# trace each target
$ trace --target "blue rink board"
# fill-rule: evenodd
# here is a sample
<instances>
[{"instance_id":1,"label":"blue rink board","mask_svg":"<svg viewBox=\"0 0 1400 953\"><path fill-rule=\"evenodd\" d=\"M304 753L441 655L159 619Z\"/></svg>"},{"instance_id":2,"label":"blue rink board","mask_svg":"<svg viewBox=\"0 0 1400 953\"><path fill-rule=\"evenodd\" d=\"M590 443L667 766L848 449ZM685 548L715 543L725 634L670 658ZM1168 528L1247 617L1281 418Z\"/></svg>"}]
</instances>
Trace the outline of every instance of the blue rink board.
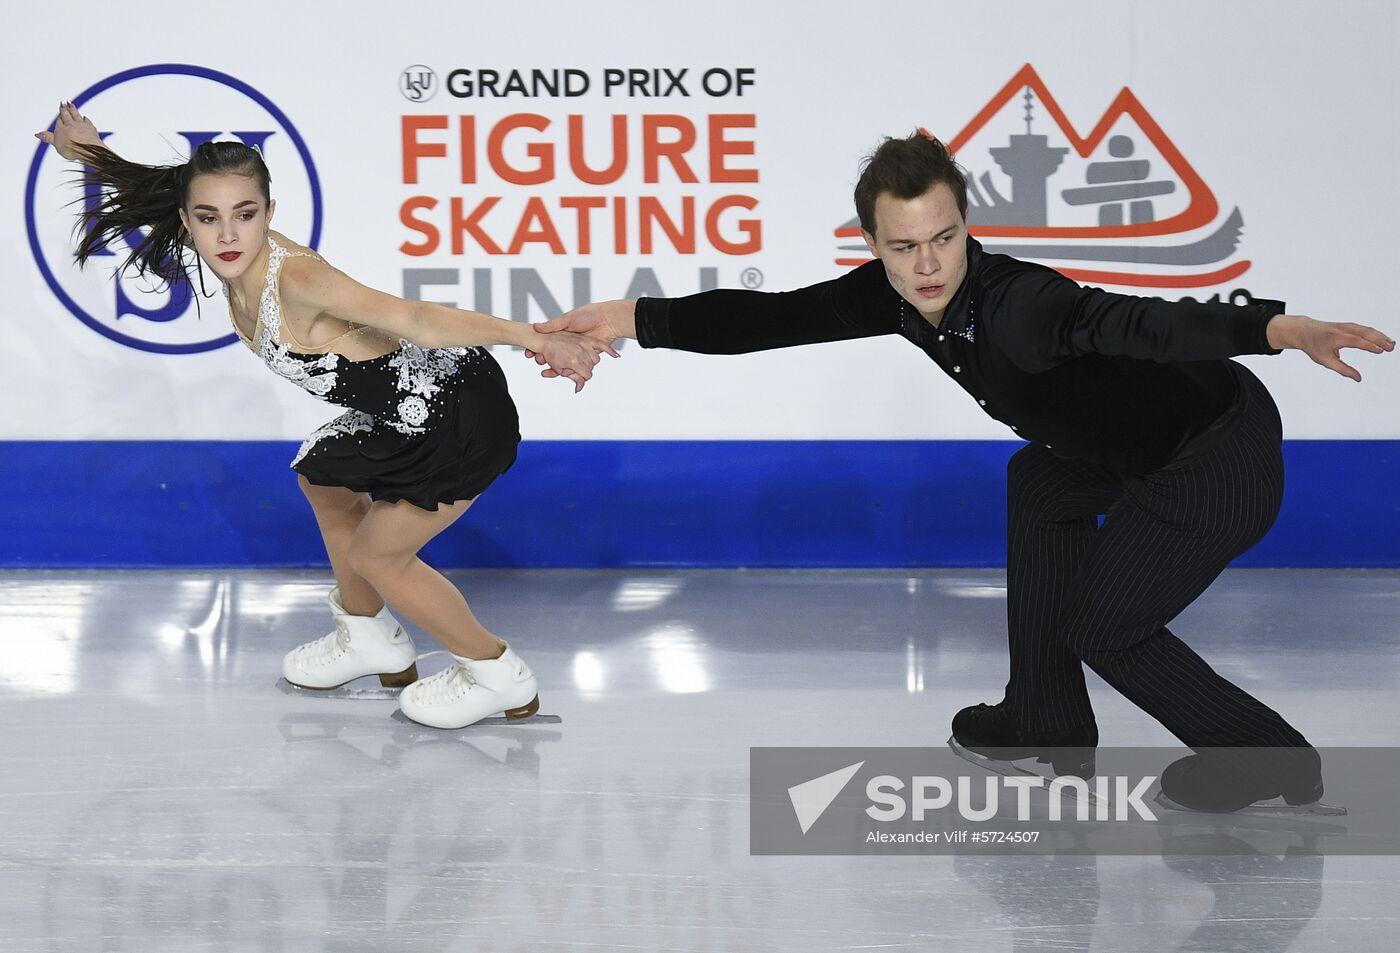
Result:
<instances>
[{"instance_id":1,"label":"blue rink board","mask_svg":"<svg viewBox=\"0 0 1400 953\"><path fill-rule=\"evenodd\" d=\"M993 567L1005 564L1005 460L1022 444L1003 441L934 441L590 442L530 441L522 445L519 460L454 527L424 550L427 561L442 567ZM288 467L296 442L0 442L0 567L313 566L327 564L314 521ZM1400 441L1287 441L1284 509L1270 535L1235 565L1261 567L1400 567Z\"/></svg>"}]
</instances>

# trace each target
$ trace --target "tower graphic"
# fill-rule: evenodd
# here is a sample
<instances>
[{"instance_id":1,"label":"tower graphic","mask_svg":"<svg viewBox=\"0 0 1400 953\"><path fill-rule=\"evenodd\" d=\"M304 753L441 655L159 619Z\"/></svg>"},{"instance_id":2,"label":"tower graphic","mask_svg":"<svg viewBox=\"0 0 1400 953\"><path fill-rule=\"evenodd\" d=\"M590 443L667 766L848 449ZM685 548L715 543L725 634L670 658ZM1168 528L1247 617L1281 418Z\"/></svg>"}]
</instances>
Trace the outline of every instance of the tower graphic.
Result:
<instances>
[{"instance_id":1,"label":"tower graphic","mask_svg":"<svg viewBox=\"0 0 1400 953\"><path fill-rule=\"evenodd\" d=\"M1009 145L987 150L1011 182L1011 196L1009 200L1001 196L988 173L984 171L979 179L968 181L968 204L976 209L969 214L977 224L1043 226L1048 223L1047 181L1061 165L1069 151L1067 147L1050 147L1047 136L1032 133L1034 95L1028 86L1024 92L1026 134L1011 134Z\"/></svg>"}]
</instances>

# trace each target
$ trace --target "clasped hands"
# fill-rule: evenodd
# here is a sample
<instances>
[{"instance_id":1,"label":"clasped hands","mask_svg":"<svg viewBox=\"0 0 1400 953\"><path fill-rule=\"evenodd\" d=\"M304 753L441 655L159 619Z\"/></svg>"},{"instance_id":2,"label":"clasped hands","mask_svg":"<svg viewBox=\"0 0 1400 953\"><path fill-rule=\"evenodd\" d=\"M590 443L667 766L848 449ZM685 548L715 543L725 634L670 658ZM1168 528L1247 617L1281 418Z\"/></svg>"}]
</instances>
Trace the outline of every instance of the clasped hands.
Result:
<instances>
[{"instance_id":1,"label":"clasped hands","mask_svg":"<svg viewBox=\"0 0 1400 953\"><path fill-rule=\"evenodd\" d=\"M580 391L604 353L619 357L612 343L621 337L635 337L634 300L618 300L590 304L575 309L553 320L535 326L537 346L525 348L525 356L542 366L549 365L541 373L542 378L567 377L575 382L575 392Z\"/></svg>"}]
</instances>

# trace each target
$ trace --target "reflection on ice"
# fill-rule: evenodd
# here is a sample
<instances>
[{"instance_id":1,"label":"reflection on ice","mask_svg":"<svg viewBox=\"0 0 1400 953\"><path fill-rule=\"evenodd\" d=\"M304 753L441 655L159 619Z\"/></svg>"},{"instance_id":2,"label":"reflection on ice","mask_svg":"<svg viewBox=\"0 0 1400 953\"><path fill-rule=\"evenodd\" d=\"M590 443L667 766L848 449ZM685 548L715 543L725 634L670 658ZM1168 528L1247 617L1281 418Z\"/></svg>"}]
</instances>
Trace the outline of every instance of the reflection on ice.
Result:
<instances>
[{"instance_id":1,"label":"reflection on ice","mask_svg":"<svg viewBox=\"0 0 1400 953\"><path fill-rule=\"evenodd\" d=\"M590 651L578 651L574 656L572 671L575 686L578 691L586 697L596 698L605 688L605 675L603 665L596 652Z\"/></svg>"},{"instance_id":2,"label":"reflection on ice","mask_svg":"<svg viewBox=\"0 0 1400 953\"><path fill-rule=\"evenodd\" d=\"M42 695L71 693L75 687L76 659L79 639L74 627L36 613L32 615L7 613L0 617L0 683L17 691Z\"/></svg>"},{"instance_id":3,"label":"reflection on ice","mask_svg":"<svg viewBox=\"0 0 1400 953\"><path fill-rule=\"evenodd\" d=\"M681 583L677 578L666 579L626 579L619 584L612 601L613 610L619 612L641 611L659 607L664 604L679 590Z\"/></svg>"},{"instance_id":4,"label":"reflection on ice","mask_svg":"<svg viewBox=\"0 0 1400 953\"><path fill-rule=\"evenodd\" d=\"M704 663L704 646L689 627L669 625L653 629L642 641L649 654L660 686L664 691L675 693L706 692L711 687Z\"/></svg>"}]
</instances>

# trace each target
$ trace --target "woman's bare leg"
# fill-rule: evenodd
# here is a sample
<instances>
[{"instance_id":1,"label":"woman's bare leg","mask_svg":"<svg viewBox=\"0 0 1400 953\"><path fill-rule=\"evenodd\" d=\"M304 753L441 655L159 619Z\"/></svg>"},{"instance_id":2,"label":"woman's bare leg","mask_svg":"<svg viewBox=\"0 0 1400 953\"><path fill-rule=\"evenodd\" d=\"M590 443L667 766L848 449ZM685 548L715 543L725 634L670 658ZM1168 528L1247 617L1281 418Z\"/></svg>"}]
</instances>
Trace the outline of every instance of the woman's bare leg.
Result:
<instances>
[{"instance_id":1,"label":"woman's bare leg","mask_svg":"<svg viewBox=\"0 0 1400 953\"><path fill-rule=\"evenodd\" d=\"M353 532L348 551L350 568L397 611L439 641L453 654L472 659L492 659L501 656L502 642L478 622L461 593L442 575L416 556L420 548L466 513L473 500L440 505L436 511L427 511L405 501L393 503L375 501Z\"/></svg>"},{"instance_id":2,"label":"woman's bare leg","mask_svg":"<svg viewBox=\"0 0 1400 953\"><path fill-rule=\"evenodd\" d=\"M361 522L371 509L368 495L341 487L321 486L312 483L299 473L298 483L313 509L340 592L342 606L351 615L374 616L383 608L384 600L371 584L352 568L349 552L352 539Z\"/></svg>"}]
</instances>

